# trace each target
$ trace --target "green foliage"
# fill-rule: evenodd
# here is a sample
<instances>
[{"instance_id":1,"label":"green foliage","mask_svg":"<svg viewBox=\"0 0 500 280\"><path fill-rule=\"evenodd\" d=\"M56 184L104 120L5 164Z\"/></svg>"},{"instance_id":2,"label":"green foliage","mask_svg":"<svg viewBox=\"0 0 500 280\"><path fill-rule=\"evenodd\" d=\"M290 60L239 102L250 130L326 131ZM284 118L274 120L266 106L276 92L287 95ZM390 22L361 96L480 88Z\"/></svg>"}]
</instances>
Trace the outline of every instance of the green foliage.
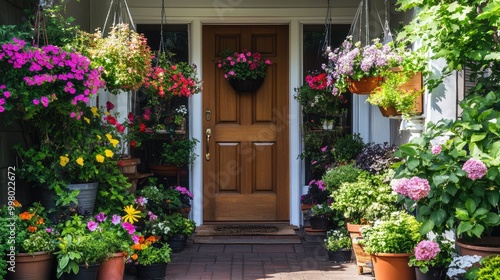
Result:
<instances>
[{"instance_id":1,"label":"green foliage","mask_svg":"<svg viewBox=\"0 0 500 280\"><path fill-rule=\"evenodd\" d=\"M138 257L137 262L142 265L149 265L157 263L169 263L171 259L171 248L166 244L161 243L157 243L159 246L152 245L152 244L141 250L136 251Z\"/></svg>"},{"instance_id":2,"label":"green foliage","mask_svg":"<svg viewBox=\"0 0 500 280\"><path fill-rule=\"evenodd\" d=\"M477 272L477 280L491 280L500 279L500 256L498 255L492 255L481 260L481 265L478 271Z\"/></svg>"},{"instance_id":3,"label":"green foliage","mask_svg":"<svg viewBox=\"0 0 500 280\"><path fill-rule=\"evenodd\" d=\"M401 146L395 156L401 157L404 161L395 165L397 178L417 176L428 180L431 187L430 194L417 202L418 212L417 219L423 223L421 230L422 235L431 231L442 234L445 230L456 229L458 235L465 235L464 237L480 237L484 234L488 235L493 227L500 225L500 219L498 205L500 198L499 190L500 180L500 145L500 111L493 109L500 100L500 96L491 93L483 97L476 96L461 103L464 109L461 119L453 122L449 121L441 121L436 124L429 124L427 132L421 137ZM475 180L469 179L466 172L462 169L465 162L472 158L481 160L488 168L485 176ZM442 150L440 153L432 154L432 148L440 146Z\"/></svg>"},{"instance_id":4,"label":"green foliage","mask_svg":"<svg viewBox=\"0 0 500 280\"><path fill-rule=\"evenodd\" d=\"M394 212L385 218L377 222L372 226L362 228L363 239L359 242L364 245L363 250L370 254L381 253L412 253L417 244L421 240L421 236L419 232L420 225L417 221L415 217L403 211L398 212Z\"/></svg>"},{"instance_id":5,"label":"green foliage","mask_svg":"<svg viewBox=\"0 0 500 280\"><path fill-rule=\"evenodd\" d=\"M167 237L179 234L186 236L190 236L194 231L195 227L195 223L191 220L183 217L180 213L173 213L172 215L166 216L166 219L170 228L170 229L169 233Z\"/></svg>"},{"instance_id":6,"label":"green foliage","mask_svg":"<svg viewBox=\"0 0 500 280\"><path fill-rule=\"evenodd\" d=\"M326 184L326 189L330 192L336 191L342 183L347 182L355 182L361 172L361 170L355 167L353 163L349 164L341 165L331 168L323 175L322 180Z\"/></svg>"},{"instance_id":7,"label":"green foliage","mask_svg":"<svg viewBox=\"0 0 500 280\"><path fill-rule=\"evenodd\" d=\"M160 158L161 164L174 165L180 167L192 164L198 155L194 153L194 149L199 140L192 138L194 139L189 139L173 140L169 142L163 144L163 148L161 152Z\"/></svg>"},{"instance_id":8,"label":"green foliage","mask_svg":"<svg viewBox=\"0 0 500 280\"><path fill-rule=\"evenodd\" d=\"M392 193L392 189L388 182L390 176L386 174L380 175L373 175L367 172L361 172L355 182L345 182L340 185L339 189L333 192L332 196L334 200L332 204L332 208L342 213L347 222L358 224L365 224L384 217L397 209L397 196Z\"/></svg>"},{"instance_id":9,"label":"green foliage","mask_svg":"<svg viewBox=\"0 0 500 280\"><path fill-rule=\"evenodd\" d=\"M343 163L348 162L355 159L360 152L361 152L365 145L362 139L359 134L349 134L339 138L334 142L332 152L334 158L337 163Z\"/></svg>"},{"instance_id":10,"label":"green foliage","mask_svg":"<svg viewBox=\"0 0 500 280\"><path fill-rule=\"evenodd\" d=\"M369 95L367 101L373 105L379 106L384 108L393 107L406 118L409 118L416 113L414 105L418 97L423 93L424 89L416 90L418 89L405 89L401 87L412 78L413 72L396 72L386 71L383 75L384 79L380 86L375 89L373 93Z\"/></svg>"},{"instance_id":11,"label":"green foliage","mask_svg":"<svg viewBox=\"0 0 500 280\"><path fill-rule=\"evenodd\" d=\"M326 238L323 244L323 247L328 251L337 251L341 250L350 249L352 248L352 244L351 239L348 234L345 228L341 227L343 228L333 230L333 229L328 231L327 234Z\"/></svg>"}]
</instances>

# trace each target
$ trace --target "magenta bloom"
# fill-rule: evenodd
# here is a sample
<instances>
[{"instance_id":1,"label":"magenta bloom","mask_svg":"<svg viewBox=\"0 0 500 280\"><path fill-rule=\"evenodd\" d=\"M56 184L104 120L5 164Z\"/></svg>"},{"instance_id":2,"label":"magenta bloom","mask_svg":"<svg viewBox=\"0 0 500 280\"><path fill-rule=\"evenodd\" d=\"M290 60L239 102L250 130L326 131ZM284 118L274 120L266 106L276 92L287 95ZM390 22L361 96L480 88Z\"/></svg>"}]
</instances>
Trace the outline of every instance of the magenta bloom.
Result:
<instances>
[{"instance_id":1,"label":"magenta bloom","mask_svg":"<svg viewBox=\"0 0 500 280\"><path fill-rule=\"evenodd\" d=\"M95 218L98 222L102 222L106 221L107 217L103 212L101 212L95 216Z\"/></svg>"},{"instance_id":2,"label":"magenta bloom","mask_svg":"<svg viewBox=\"0 0 500 280\"><path fill-rule=\"evenodd\" d=\"M408 178L403 178L399 179L393 179L390 184L394 192L395 192L404 196L407 196L408 194L406 187L407 184L409 180Z\"/></svg>"},{"instance_id":3,"label":"magenta bloom","mask_svg":"<svg viewBox=\"0 0 500 280\"><path fill-rule=\"evenodd\" d=\"M152 221L157 219L157 216L153 213L150 211L148 212L149 220L151 220Z\"/></svg>"},{"instance_id":4,"label":"magenta bloom","mask_svg":"<svg viewBox=\"0 0 500 280\"><path fill-rule=\"evenodd\" d=\"M431 150L432 154L436 154L434 155L440 154L442 150L442 146L440 145L437 145L433 146Z\"/></svg>"},{"instance_id":5,"label":"magenta bloom","mask_svg":"<svg viewBox=\"0 0 500 280\"><path fill-rule=\"evenodd\" d=\"M415 248L415 256L417 260L424 261L429 261L436 257L440 251L439 244L435 242L427 240L422 240Z\"/></svg>"},{"instance_id":6,"label":"magenta bloom","mask_svg":"<svg viewBox=\"0 0 500 280\"><path fill-rule=\"evenodd\" d=\"M91 232L92 230L92 232L96 230L98 226L98 223L97 223L92 220L91 220L87 223L87 227Z\"/></svg>"},{"instance_id":7,"label":"magenta bloom","mask_svg":"<svg viewBox=\"0 0 500 280\"><path fill-rule=\"evenodd\" d=\"M127 222L123 222L122 224L122 228L123 228L128 231L128 234L131 235L135 232L135 226Z\"/></svg>"},{"instance_id":8,"label":"magenta bloom","mask_svg":"<svg viewBox=\"0 0 500 280\"><path fill-rule=\"evenodd\" d=\"M326 151L328 147L329 146L326 146L321 148L321 152L324 152L322 153L326 152Z\"/></svg>"},{"instance_id":9,"label":"magenta bloom","mask_svg":"<svg viewBox=\"0 0 500 280\"><path fill-rule=\"evenodd\" d=\"M468 173L467 176L469 179L474 180L482 178L487 172L487 168L485 164L480 160L472 158L468 160L467 160L463 166L462 169Z\"/></svg>"},{"instance_id":10,"label":"magenta bloom","mask_svg":"<svg viewBox=\"0 0 500 280\"><path fill-rule=\"evenodd\" d=\"M417 201L429 195L430 190L430 186L428 181L426 180L428 179L424 179L417 177L412 177L408 182L406 188L407 194L412 200Z\"/></svg>"},{"instance_id":11,"label":"magenta bloom","mask_svg":"<svg viewBox=\"0 0 500 280\"><path fill-rule=\"evenodd\" d=\"M140 236L135 234L132 236L132 239L134 243L134 244L138 244L140 239Z\"/></svg>"},{"instance_id":12,"label":"magenta bloom","mask_svg":"<svg viewBox=\"0 0 500 280\"><path fill-rule=\"evenodd\" d=\"M120 223L121 221L121 216L114 214L112 217L112 224L116 225Z\"/></svg>"}]
</instances>

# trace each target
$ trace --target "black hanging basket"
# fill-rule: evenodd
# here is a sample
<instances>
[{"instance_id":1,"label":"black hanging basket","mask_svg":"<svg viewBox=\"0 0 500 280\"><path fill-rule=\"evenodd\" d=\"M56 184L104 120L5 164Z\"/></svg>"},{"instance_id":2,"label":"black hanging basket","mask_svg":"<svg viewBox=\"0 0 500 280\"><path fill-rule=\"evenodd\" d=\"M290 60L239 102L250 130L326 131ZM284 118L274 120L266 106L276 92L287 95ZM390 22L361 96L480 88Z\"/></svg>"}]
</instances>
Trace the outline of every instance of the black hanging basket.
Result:
<instances>
[{"instance_id":1,"label":"black hanging basket","mask_svg":"<svg viewBox=\"0 0 500 280\"><path fill-rule=\"evenodd\" d=\"M259 77L255 79L238 80L240 79L229 79L229 82L233 88L236 92L245 93L250 93L255 92L259 89L262 84L265 78Z\"/></svg>"}]
</instances>

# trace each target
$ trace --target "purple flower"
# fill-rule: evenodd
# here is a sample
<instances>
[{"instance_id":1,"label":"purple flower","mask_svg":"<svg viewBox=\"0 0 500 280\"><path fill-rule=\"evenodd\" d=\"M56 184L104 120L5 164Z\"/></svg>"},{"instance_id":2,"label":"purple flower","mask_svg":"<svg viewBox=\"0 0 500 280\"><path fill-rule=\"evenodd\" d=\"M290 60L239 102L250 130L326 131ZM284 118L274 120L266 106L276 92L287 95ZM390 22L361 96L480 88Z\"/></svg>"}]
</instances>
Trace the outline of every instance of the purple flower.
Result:
<instances>
[{"instance_id":1,"label":"purple flower","mask_svg":"<svg viewBox=\"0 0 500 280\"><path fill-rule=\"evenodd\" d=\"M135 232L135 226L127 222L123 222L122 224L122 228L123 228L128 231L128 234L131 235Z\"/></svg>"},{"instance_id":2,"label":"purple flower","mask_svg":"<svg viewBox=\"0 0 500 280\"><path fill-rule=\"evenodd\" d=\"M95 218L98 222L102 222L106 221L107 217L108 216L105 216L104 212L101 212L95 216Z\"/></svg>"},{"instance_id":3,"label":"purple flower","mask_svg":"<svg viewBox=\"0 0 500 280\"><path fill-rule=\"evenodd\" d=\"M468 160L467 160L463 166L462 169L468 173L467 176L469 179L474 180L482 178L487 172L487 168L485 164L480 160L472 158Z\"/></svg>"},{"instance_id":4,"label":"purple flower","mask_svg":"<svg viewBox=\"0 0 500 280\"><path fill-rule=\"evenodd\" d=\"M326 152L327 148L328 150L328 146L325 146L321 148L321 152L324 152L322 153Z\"/></svg>"},{"instance_id":5,"label":"purple flower","mask_svg":"<svg viewBox=\"0 0 500 280\"><path fill-rule=\"evenodd\" d=\"M87 227L91 232L92 230L92 232L96 230L98 226L98 223L97 223L92 220L91 220L87 223Z\"/></svg>"},{"instance_id":6,"label":"purple flower","mask_svg":"<svg viewBox=\"0 0 500 280\"><path fill-rule=\"evenodd\" d=\"M46 228L46 232L49 233L53 232L52 231L52 228Z\"/></svg>"},{"instance_id":7,"label":"purple flower","mask_svg":"<svg viewBox=\"0 0 500 280\"><path fill-rule=\"evenodd\" d=\"M148 212L149 220L151 220L152 221L157 219L157 216L153 213L150 211Z\"/></svg>"},{"instance_id":8,"label":"purple flower","mask_svg":"<svg viewBox=\"0 0 500 280\"><path fill-rule=\"evenodd\" d=\"M146 198L141 196L137 198L133 201L137 204L141 206L145 206L146 203L147 205L148 199Z\"/></svg>"},{"instance_id":9,"label":"purple flower","mask_svg":"<svg viewBox=\"0 0 500 280\"><path fill-rule=\"evenodd\" d=\"M415 256L417 260L424 261L429 261L436 257L440 251L439 244L435 242L427 240L421 240L415 248Z\"/></svg>"},{"instance_id":10,"label":"purple flower","mask_svg":"<svg viewBox=\"0 0 500 280\"><path fill-rule=\"evenodd\" d=\"M442 150L442 146L440 145L434 145L431 150L432 154L436 154L434 155L440 154Z\"/></svg>"},{"instance_id":11,"label":"purple flower","mask_svg":"<svg viewBox=\"0 0 500 280\"><path fill-rule=\"evenodd\" d=\"M132 239L134 243L134 244L138 244L140 239L140 236L135 234L133 234Z\"/></svg>"},{"instance_id":12,"label":"purple flower","mask_svg":"<svg viewBox=\"0 0 500 280\"><path fill-rule=\"evenodd\" d=\"M116 225L120 223L121 221L121 216L114 214L112 217L112 224Z\"/></svg>"}]
</instances>

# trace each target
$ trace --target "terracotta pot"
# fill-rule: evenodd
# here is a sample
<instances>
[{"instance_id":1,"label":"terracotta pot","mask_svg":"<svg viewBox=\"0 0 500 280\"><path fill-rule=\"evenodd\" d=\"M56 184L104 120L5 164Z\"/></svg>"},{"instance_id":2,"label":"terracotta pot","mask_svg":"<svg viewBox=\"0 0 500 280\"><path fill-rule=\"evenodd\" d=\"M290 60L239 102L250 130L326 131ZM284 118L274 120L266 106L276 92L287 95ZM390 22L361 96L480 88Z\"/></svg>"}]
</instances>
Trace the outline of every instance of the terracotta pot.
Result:
<instances>
[{"instance_id":1,"label":"terracotta pot","mask_svg":"<svg viewBox=\"0 0 500 280\"><path fill-rule=\"evenodd\" d=\"M447 279L447 274L446 276L447 268L445 267L429 267L429 270L426 274L422 273L418 267L415 267L416 276L416 280L443 280Z\"/></svg>"},{"instance_id":2,"label":"terracotta pot","mask_svg":"<svg viewBox=\"0 0 500 280\"><path fill-rule=\"evenodd\" d=\"M248 93L255 92L259 89L262 84L264 80L265 79L260 77L256 79L237 80L239 79L230 79L228 80L231 85L236 92L244 93Z\"/></svg>"},{"instance_id":3,"label":"terracotta pot","mask_svg":"<svg viewBox=\"0 0 500 280\"><path fill-rule=\"evenodd\" d=\"M19 253L15 255L15 272L8 271L6 279L13 280L22 280L26 279L35 280L47 280L51 279L51 275L54 259L54 255L49 253L43 252L36 252L32 255L27 253ZM9 263L7 267L11 267Z\"/></svg>"},{"instance_id":4,"label":"terracotta pot","mask_svg":"<svg viewBox=\"0 0 500 280\"><path fill-rule=\"evenodd\" d=\"M459 247L461 255L478 255L482 257L490 256L491 255L500 254L500 237L483 237L474 241L468 242L462 239L456 239L456 245Z\"/></svg>"},{"instance_id":5,"label":"terracotta pot","mask_svg":"<svg viewBox=\"0 0 500 280\"><path fill-rule=\"evenodd\" d=\"M347 231L352 234L355 234L357 236L361 236L361 233L360 228L366 225L363 225L347 223ZM351 236L352 238L352 235Z\"/></svg>"},{"instance_id":6,"label":"terracotta pot","mask_svg":"<svg viewBox=\"0 0 500 280\"><path fill-rule=\"evenodd\" d=\"M313 204L301 204L301 210L310 210L312 208Z\"/></svg>"},{"instance_id":7,"label":"terracotta pot","mask_svg":"<svg viewBox=\"0 0 500 280\"><path fill-rule=\"evenodd\" d=\"M373 268L374 270L376 280L416 280L415 268L408 265L409 259L414 253L401 254L381 253L371 255Z\"/></svg>"},{"instance_id":8,"label":"terracotta pot","mask_svg":"<svg viewBox=\"0 0 500 280\"><path fill-rule=\"evenodd\" d=\"M390 106L386 108L382 107L383 106L378 106L379 109L382 115L382 116L386 117L401 116L402 114L398 111L396 110L394 106Z\"/></svg>"},{"instance_id":9,"label":"terracotta pot","mask_svg":"<svg viewBox=\"0 0 500 280\"><path fill-rule=\"evenodd\" d=\"M122 280L124 275L125 263L124 257L123 253L115 253L114 256L101 264L98 270L97 279L102 280Z\"/></svg>"},{"instance_id":10,"label":"terracotta pot","mask_svg":"<svg viewBox=\"0 0 500 280\"><path fill-rule=\"evenodd\" d=\"M348 80L349 86L349 90L351 93L362 94L370 94L375 88L379 86L381 79L380 77L364 77L359 80L355 81L356 80Z\"/></svg>"}]
</instances>

